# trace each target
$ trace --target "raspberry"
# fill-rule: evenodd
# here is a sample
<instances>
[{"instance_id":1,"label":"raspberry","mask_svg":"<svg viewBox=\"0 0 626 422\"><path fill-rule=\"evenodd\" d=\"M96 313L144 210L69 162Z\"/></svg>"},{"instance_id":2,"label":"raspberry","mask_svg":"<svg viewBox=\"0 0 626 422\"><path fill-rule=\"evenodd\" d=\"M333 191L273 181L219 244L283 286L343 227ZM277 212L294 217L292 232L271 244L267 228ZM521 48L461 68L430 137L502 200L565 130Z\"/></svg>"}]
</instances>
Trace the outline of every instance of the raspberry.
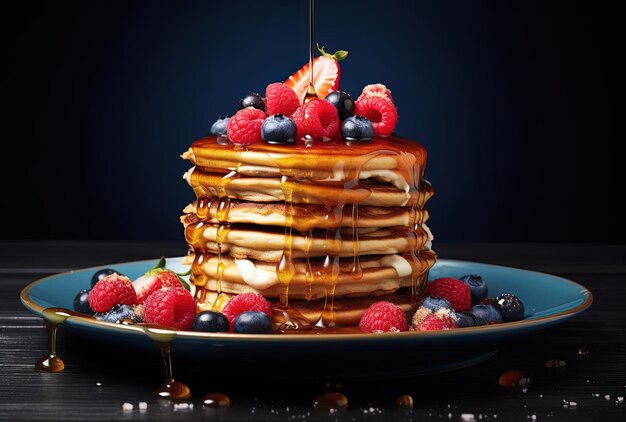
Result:
<instances>
[{"instance_id":1,"label":"raspberry","mask_svg":"<svg viewBox=\"0 0 626 422\"><path fill-rule=\"evenodd\" d=\"M393 100L391 95L391 91L383 84L371 84L366 86L365 86L362 92L357 100L360 100L368 96L372 96L387 99L392 102Z\"/></svg>"},{"instance_id":2,"label":"raspberry","mask_svg":"<svg viewBox=\"0 0 626 422\"><path fill-rule=\"evenodd\" d=\"M449 329L458 328L458 325L455 319L450 315L450 311L444 310L446 312L439 311L432 314L428 316L416 327L416 331L448 330Z\"/></svg>"},{"instance_id":3,"label":"raspberry","mask_svg":"<svg viewBox=\"0 0 626 422\"><path fill-rule=\"evenodd\" d=\"M405 313L396 305L390 302L383 301L373 303L363 315L360 320L359 325L361 331L373 333L378 332L395 332L408 330L408 325Z\"/></svg>"},{"instance_id":4,"label":"raspberry","mask_svg":"<svg viewBox=\"0 0 626 422\"><path fill-rule=\"evenodd\" d=\"M398 117L397 111L393 103L387 99L376 96L366 96L356 101L356 105L355 114L368 118L371 122L374 128L375 135L385 137L390 135L395 128Z\"/></svg>"},{"instance_id":5,"label":"raspberry","mask_svg":"<svg viewBox=\"0 0 626 422\"><path fill-rule=\"evenodd\" d=\"M300 105L300 101L297 95L293 90L282 83L279 82L273 83L267 86L265 102L267 115L271 115L279 113L288 116L292 115Z\"/></svg>"},{"instance_id":6,"label":"raspberry","mask_svg":"<svg viewBox=\"0 0 626 422\"><path fill-rule=\"evenodd\" d=\"M230 118L227 128L228 137L233 143L241 145L247 145L252 143L261 141L261 126L266 117L265 113L262 111L251 107L247 107L238 111L234 116Z\"/></svg>"},{"instance_id":7,"label":"raspberry","mask_svg":"<svg viewBox=\"0 0 626 422\"><path fill-rule=\"evenodd\" d=\"M172 328L182 330L191 330L192 325L196 315L196 304L193 298L189 292L181 288L164 288L155 292L148 297L144 304L144 322L146 323L163 325Z\"/></svg>"},{"instance_id":8,"label":"raspberry","mask_svg":"<svg viewBox=\"0 0 626 422\"><path fill-rule=\"evenodd\" d=\"M271 320L272 316L272 311L270 303L260 294L253 292L246 292L238 295L232 298L223 308L222 313L228 318L232 333L235 319L241 313L249 311L265 313Z\"/></svg>"},{"instance_id":9,"label":"raspberry","mask_svg":"<svg viewBox=\"0 0 626 422\"><path fill-rule=\"evenodd\" d=\"M469 287L463 281L452 278L441 278L433 281L428 287L428 293L432 296L440 297L449 301L452 305L455 311L460 312L465 312L471 310L471 293Z\"/></svg>"},{"instance_id":10,"label":"raspberry","mask_svg":"<svg viewBox=\"0 0 626 422\"><path fill-rule=\"evenodd\" d=\"M326 100L321 99L310 101L299 108L292 116L292 118L298 128L298 140L304 136L308 135L315 139L322 139L326 138L330 139L336 136L339 130L341 122L340 122L337 110L331 103Z\"/></svg>"},{"instance_id":11,"label":"raspberry","mask_svg":"<svg viewBox=\"0 0 626 422\"><path fill-rule=\"evenodd\" d=\"M96 312L107 312L115 305L133 305L137 304L137 297L131 281L128 277L114 273L98 281L91 291L88 299L90 307Z\"/></svg>"}]
</instances>

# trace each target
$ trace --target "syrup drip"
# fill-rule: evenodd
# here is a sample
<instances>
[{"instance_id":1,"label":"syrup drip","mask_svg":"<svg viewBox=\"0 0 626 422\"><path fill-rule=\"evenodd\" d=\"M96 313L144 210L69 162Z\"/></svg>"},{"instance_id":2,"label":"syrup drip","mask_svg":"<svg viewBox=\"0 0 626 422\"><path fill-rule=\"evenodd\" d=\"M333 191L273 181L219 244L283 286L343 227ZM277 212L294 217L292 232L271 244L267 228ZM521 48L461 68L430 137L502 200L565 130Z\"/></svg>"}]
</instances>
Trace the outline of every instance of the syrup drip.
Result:
<instances>
[{"instance_id":1,"label":"syrup drip","mask_svg":"<svg viewBox=\"0 0 626 422\"><path fill-rule=\"evenodd\" d=\"M335 326L334 303L337 280L340 274L340 264L339 253L341 246L342 237L340 228L326 230L326 253L320 269L320 278L324 284L325 292L325 302L321 317L315 326L322 327L331 327ZM333 208L327 207L327 214L326 218L333 218L329 214L334 212L334 218L340 221L343 215L343 205L338 205Z\"/></svg>"},{"instance_id":2,"label":"syrup drip","mask_svg":"<svg viewBox=\"0 0 626 422\"><path fill-rule=\"evenodd\" d=\"M352 230L353 252L353 266L351 272L352 277L355 279L361 279L363 275L359 257L359 245L358 222L358 204L352 204Z\"/></svg>"},{"instance_id":3,"label":"syrup drip","mask_svg":"<svg viewBox=\"0 0 626 422\"><path fill-rule=\"evenodd\" d=\"M209 393L202 397L202 401L204 406L214 408L226 408L230 407L231 403L230 398L224 394L220 393Z\"/></svg>"},{"instance_id":4,"label":"syrup drip","mask_svg":"<svg viewBox=\"0 0 626 422\"><path fill-rule=\"evenodd\" d=\"M171 349L171 343L176 338L176 334L173 330L164 329L158 326L147 325L143 325L142 328L145 334L158 344L160 348L164 363L165 373L165 384L157 389L157 393L160 397L175 400L187 399L191 396L191 392L187 385L174 379L173 375Z\"/></svg>"},{"instance_id":5,"label":"syrup drip","mask_svg":"<svg viewBox=\"0 0 626 422\"><path fill-rule=\"evenodd\" d=\"M346 396L340 393L336 392L328 392L320 395L315 398L313 402L313 407L320 409L338 409L336 410L345 409L348 407L348 400Z\"/></svg>"},{"instance_id":6,"label":"syrup drip","mask_svg":"<svg viewBox=\"0 0 626 422\"><path fill-rule=\"evenodd\" d=\"M292 235L293 213L293 188L292 184L285 175L281 179L281 187L284 197L285 217L286 221L285 228L285 242L282 255L280 260L276 267L278 280L280 285L280 306L285 309L289 306L288 301L289 285L296 271L292 259L292 253L293 239Z\"/></svg>"},{"instance_id":7,"label":"syrup drip","mask_svg":"<svg viewBox=\"0 0 626 422\"><path fill-rule=\"evenodd\" d=\"M414 404L413 396L406 394L403 395L401 395L396 399L396 403L397 407L407 409L412 409Z\"/></svg>"},{"instance_id":8,"label":"syrup drip","mask_svg":"<svg viewBox=\"0 0 626 422\"><path fill-rule=\"evenodd\" d=\"M313 55L314 47L313 49L314 37L314 0L309 0L309 75L310 73L309 85L305 96L304 103L306 103L312 100L319 98L316 92L314 85L314 59Z\"/></svg>"},{"instance_id":9,"label":"syrup drip","mask_svg":"<svg viewBox=\"0 0 626 422\"><path fill-rule=\"evenodd\" d=\"M306 232L302 233L304 237L305 241L305 247L304 252L306 264L305 273L305 300L310 301L312 297L312 286L314 279L313 272L309 256L309 252L312 245L313 233L313 229L311 229Z\"/></svg>"},{"instance_id":10,"label":"syrup drip","mask_svg":"<svg viewBox=\"0 0 626 422\"><path fill-rule=\"evenodd\" d=\"M217 251L216 288L219 298L222 292L222 286L221 284L225 267L222 257L222 245L230 229L230 225L228 222L228 216L230 209L230 199L226 190L227 185L232 181L233 177L238 174L234 172L231 172L222 178L221 181L217 187L217 194L219 201L216 216L218 222L218 226L216 235Z\"/></svg>"},{"instance_id":11,"label":"syrup drip","mask_svg":"<svg viewBox=\"0 0 626 422\"><path fill-rule=\"evenodd\" d=\"M203 197L198 199L197 203L197 207L196 214L199 219L203 221L204 221L208 218L209 214L210 203L208 198L207 197Z\"/></svg>"},{"instance_id":12,"label":"syrup drip","mask_svg":"<svg viewBox=\"0 0 626 422\"><path fill-rule=\"evenodd\" d=\"M46 325L48 340L48 355L43 357L35 364L35 368L37 371L54 373L63 372L65 368L65 364L56 353L56 337L58 326L64 322L71 315L80 315L62 308L47 308L42 311L42 317L44 318Z\"/></svg>"}]
</instances>

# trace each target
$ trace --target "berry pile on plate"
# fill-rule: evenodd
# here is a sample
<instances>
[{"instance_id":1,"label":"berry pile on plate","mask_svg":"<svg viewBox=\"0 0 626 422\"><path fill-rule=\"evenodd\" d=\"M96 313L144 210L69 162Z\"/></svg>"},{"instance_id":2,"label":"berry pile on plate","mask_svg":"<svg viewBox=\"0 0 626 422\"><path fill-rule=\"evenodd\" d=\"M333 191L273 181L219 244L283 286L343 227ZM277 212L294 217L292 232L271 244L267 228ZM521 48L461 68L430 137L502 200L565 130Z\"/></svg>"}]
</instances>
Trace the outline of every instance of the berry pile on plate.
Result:
<instances>
[{"instance_id":1,"label":"berry pile on plate","mask_svg":"<svg viewBox=\"0 0 626 422\"><path fill-rule=\"evenodd\" d=\"M272 313L270 303L262 296L255 293L247 293L241 294L230 300L224 308L223 313L212 311L197 312L196 303L189 291L189 285L179 274L165 268L166 261L163 257L156 266L134 281L112 269L103 269L96 272L92 277L90 290L82 290L75 297L73 305L75 311L94 316L99 320L110 323L127 324L145 323L162 325L177 330L189 330L207 332L228 332L261 334L270 333L272 326Z\"/></svg>"},{"instance_id":2,"label":"berry pile on plate","mask_svg":"<svg viewBox=\"0 0 626 422\"><path fill-rule=\"evenodd\" d=\"M228 138L231 142L240 145L247 145L262 141L273 144L289 144L298 139L320 140L324 141L340 137L348 141L366 141L378 137L387 137L392 134L397 122L398 114L389 89L381 84L366 85L356 101L347 93L339 90L340 70L339 61L347 57L347 52L341 50L331 55L318 46L321 55L313 60L315 97L309 101L305 101L310 82L310 67L308 63L283 83L277 82L266 86L264 97L257 93L248 94L239 101L239 110L232 116L221 116L211 127L211 134Z\"/></svg>"},{"instance_id":3,"label":"berry pile on plate","mask_svg":"<svg viewBox=\"0 0 626 422\"><path fill-rule=\"evenodd\" d=\"M480 275L473 274L463 276L459 279L451 278L440 278L432 281L428 286L426 296L421 302L410 322L406 320L406 316L400 307L392 303L383 301L372 304L361 318L359 326L362 332L385 332L445 330L517 321L524 318L524 306L522 301L514 295L509 293L502 294L495 297L488 297L488 287Z\"/></svg>"}]
</instances>

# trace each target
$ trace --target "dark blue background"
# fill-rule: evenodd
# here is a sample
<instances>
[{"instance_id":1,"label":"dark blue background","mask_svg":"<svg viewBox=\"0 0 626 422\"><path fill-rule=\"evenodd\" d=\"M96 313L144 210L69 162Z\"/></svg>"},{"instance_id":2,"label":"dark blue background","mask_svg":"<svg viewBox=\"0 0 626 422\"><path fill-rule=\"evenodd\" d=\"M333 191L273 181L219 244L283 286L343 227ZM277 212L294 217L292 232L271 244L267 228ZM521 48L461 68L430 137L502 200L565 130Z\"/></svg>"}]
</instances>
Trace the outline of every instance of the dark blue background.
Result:
<instances>
[{"instance_id":1,"label":"dark blue background","mask_svg":"<svg viewBox=\"0 0 626 422\"><path fill-rule=\"evenodd\" d=\"M400 116L397 133L421 141L430 152L426 175L438 192L429 204L432 228L438 241L625 241L624 226L616 200L623 190L615 144L626 139L621 91L624 68L617 63L624 50L623 7L574 2L514 1L317 1L316 39L329 50L346 49L351 53L342 64L341 88L357 96L364 84L382 82L391 88ZM307 61L307 1L152 1L3 3L2 14L5 65L3 71L3 190L18 188L18 192L3 198L1 231L4 239L39 238L68 239L182 239L178 216L193 194L181 178L188 165L178 157L193 140L204 135L217 115L232 113L239 98L249 92L263 92L266 84L285 79Z\"/></svg>"}]
</instances>

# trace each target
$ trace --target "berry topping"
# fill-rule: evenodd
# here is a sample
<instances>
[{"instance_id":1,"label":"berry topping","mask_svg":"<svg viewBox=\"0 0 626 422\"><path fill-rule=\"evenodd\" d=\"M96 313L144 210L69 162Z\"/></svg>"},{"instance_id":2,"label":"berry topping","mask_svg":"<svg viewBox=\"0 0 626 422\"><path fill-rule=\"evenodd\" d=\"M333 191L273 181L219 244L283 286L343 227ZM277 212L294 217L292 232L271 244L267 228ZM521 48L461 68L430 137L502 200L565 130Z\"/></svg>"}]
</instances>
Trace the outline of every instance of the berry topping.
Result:
<instances>
[{"instance_id":1,"label":"berry topping","mask_svg":"<svg viewBox=\"0 0 626 422\"><path fill-rule=\"evenodd\" d=\"M220 116L212 125L210 129L210 134L215 135L222 136L226 136L227 134L227 126L230 119L230 116Z\"/></svg>"},{"instance_id":2,"label":"berry topping","mask_svg":"<svg viewBox=\"0 0 626 422\"><path fill-rule=\"evenodd\" d=\"M138 303L142 303L154 292L164 287L181 288L189 289L188 283L177 274L172 271L165 268L166 262L165 258L163 256L153 268L146 272L144 275L133 281L133 286L135 289L137 296Z\"/></svg>"},{"instance_id":3,"label":"berry topping","mask_svg":"<svg viewBox=\"0 0 626 422\"><path fill-rule=\"evenodd\" d=\"M488 293L488 288L486 284L483 280L481 276L476 274L472 274L468 275L465 275L459 279L467 284L470 289L472 303L476 303L487 297Z\"/></svg>"},{"instance_id":4,"label":"berry topping","mask_svg":"<svg viewBox=\"0 0 626 422\"><path fill-rule=\"evenodd\" d=\"M344 120L349 117L354 115L355 109L355 103L349 94L343 91L333 91L327 95L325 99L331 103L337 109L340 120Z\"/></svg>"},{"instance_id":5,"label":"berry topping","mask_svg":"<svg viewBox=\"0 0 626 422\"><path fill-rule=\"evenodd\" d=\"M393 100L391 95L391 91L383 84L371 84L366 86L365 86L362 92L358 98L357 101L369 96L382 98L388 100L392 102Z\"/></svg>"},{"instance_id":6,"label":"berry topping","mask_svg":"<svg viewBox=\"0 0 626 422\"><path fill-rule=\"evenodd\" d=\"M519 298L514 295L506 293L498 296L493 300L492 305L495 309L499 311L504 321L507 322L517 321L522 319L524 315L524 307L523 303Z\"/></svg>"},{"instance_id":7,"label":"berry topping","mask_svg":"<svg viewBox=\"0 0 626 422\"><path fill-rule=\"evenodd\" d=\"M403 310L393 303L385 301L380 301L372 304L363 315L360 320L359 325L360 330L364 332L374 333L385 332L396 332L409 330L406 316Z\"/></svg>"},{"instance_id":8,"label":"berry topping","mask_svg":"<svg viewBox=\"0 0 626 422\"><path fill-rule=\"evenodd\" d=\"M143 306L139 305L135 306L123 305L116 305L107 312L103 313L96 313L95 315L96 319L106 322L115 323L120 323L124 319L130 320L134 323L139 323L143 322Z\"/></svg>"},{"instance_id":9,"label":"berry topping","mask_svg":"<svg viewBox=\"0 0 626 422\"><path fill-rule=\"evenodd\" d=\"M186 290L178 288L164 288L151 294L146 300L144 304L144 322L152 324L160 324L172 328L182 330L190 330L196 315L196 304L190 293Z\"/></svg>"},{"instance_id":10,"label":"berry topping","mask_svg":"<svg viewBox=\"0 0 626 422\"><path fill-rule=\"evenodd\" d=\"M363 141L370 140L374 137L374 131L372 123L367 118L360 116L351 116L342 122L341 129L342 138L349 140L359 140Z\"/></svg>"},{"instance_id":11,"label":"berry topping","mask_svg":"<svg viewBox=\"0 0 626 422\"><path fill-rule=\"evenodd\" d=\"M299 108L292 117L298 128L298 139L308 135L314 139L328 140L336 136L340 127L340 122L336 108L326 100L312 100Z\"/></svg>"},{"instance_id":12,"label":"berry topping","mask_svg":"<svg viewBox=\"0 0 626 422\"><path fill-rule=\"evenodd\" d=\"M453 307L451 303L447 300L439 297L427 296L421 303L419 307L415 313L412 318L412 323L413 327L417 326L429 315L443 309L450 311L453 311Z\"/></svg>"},{"instance_id":13,"label":"berry topping","mask_svg":"<svg viewBox=\"0 0 626 422\"><path fill-rule=\"evenodd\" d=\"M502 323L503 321L502 315L500 313L497 309L490 305L478 304L471 307L470 313L476 322L477 325L485 325L498 323Z\"/></svg>"},{"instance_id":14,"label":"berry topping","mask_svg":"<svg viewBox=\"0 0 626 422\"><path fill-rule=\"evenodd\" d=\"M275 114L275 115L268 117L263 123L261 127L261 135L263 140L268 143L275 144L293 143L297 134L297 126L291 119L281 114Z\"/></svg>"},{"instance_id":15,"label":"berry topping","mask_svg":"<svg viewBox=\"0 0 626 422\"><path fill-rule=\"evenodd\" d=\"M108 276L112 274L117 273L117 271L110 269L106 268L108 269L102 269L93 274L91 281L91 287L93 288L97 282Z\"/></svg>"},{"instance_id":16,"label":"berry topping","mask_svg":"<svg viewBox=\"0 0 626 422\"><path fill-rule=\"evenodd\" d=\"M430 283L428 287L428 291L430 295L443 298L449 301L452 305L455 311L469 311L471 307L471 301L470 288L463 282L457 279L451 278L439 278Z\"/></svg>"},{"instance_id":17,"label":"berry topping","mask_svg":"<svg viewBox=\"0 0 626 422\"><path fill-rule=\"evenodd\" d=\"M457 322L454 318L450 312L444 309L444 310L433 313L424 318L415 328L416 331L422 331L445 330L451 329L458 328Z\"/></svg>"},{"instance_id":18,"label":"berry topping","mask_svg":"<svg viewBox=\"0 0 626 422\"><path fill-rule=\"evenodd\" d=\"M223 313L228 319L232 331L235 318L240 314L247 311L260 312L264 312L271 320L272 314L271 304L260 294L253 292L246 292L238 295L232 298L224 307L222 311Z\"/></svg>"},{"instance_id":19,"label":"berry topping","mask_svg":"<svg viewBox=\"0 0 626 422\"><path fill-rule=\"evenodd\" d=\"M101 313L109 311L115 305L121 304L132 305L137 304L137 297L132 283L128 277L113 273L100 280L93 288L89 295L89 304L94 311Z\"/></svg>"},{"instance_id":20,"label":"berry topping","mask_svg":"<svg viewBox=\"0 0 626 422\"><path fill-rule=\"evenodd\" d=\"M262 139L261 134L261 126L266 117L264 112L255 108L249 107L238 111L234 116L230 118L227 128L229 138L233 143L241 145L246 145L263 140Z\"/></svg>"},{"instance_id":21,"label":"berry topping","mask_svg":"<svg viewBox=\"0 0 626 422\"><path fill-rule=\"evenodd\" d=\"M267 86L265 101L266 111L268 115L278 114L282 114L290 117L301 104L301 102L295 92L289 87L282 83L278 82L277 83L273 83Z\"/></svg>"},{"instance_id":22,"label":"berry topping","mask_svg":"<svg viewBox=\"0 0 626 422\"><path fill-rule=\"evenodd\" d=\"M88 299L89 299L90 290L84 289L79 292L74 299L73 303L73 307L74 311L85 314L90 315L94 315L94 310L90 307Z\"/></svg>"},{"instance_id":23,"label":"berry topping","mask_svg":"<svg viewBox=\"0 0 626 422\"><path fill-rule=\"evenodd\" d=\"M192 325L192 331L211 332L229 332L230 326L228 319L221 313L213 311L203 311L196 315Z\"/></svg>"},{"instance_id":24,"label":"berry topping","mask_svg":"<svg viewBox=\"0 0 626 422\"><path fill-rule=\"evenodd\" d=\"M270 334L272 325L271 318L263 312L246 311L240 314L235 318L233 323L234 331L238 333L249 334Z\"/></svg>"},{"instance_id":25,"label":"berry topping","mask_svg":"<svg viewBox=\"0 0 626 422\"><path fill-rule=\"evenodd\" d=\"M393 103L387 99L375 96L366 96L356 101L356 105L355 114L367 117L372 123L376 135L383 137L391 135L396 125L398 117L397 111Z\"/></svg>"},{"instance_id":26,"label":"berry topping","mask_svg":"<svg viewBox=\"0 0 626 422\"><path fill-rule=\"evenodd\" d=\"M239 105L239 110L244 109L250 107L260 110L265 111L265 103L262 97L257 93L249 94L240 100Z\"/></svg>"},{"instance_id":27,"label":"berry topping","mask_svg":"<svg viewBox=\"0 0 626 422\"><path fill-rule=\"evenodd\" d=\"M476 323L471 315L471 314L464 312L455 312L455 318L460 328L476 326Z\"/></svg>"},{"instance_id":28,"label":"berry topping","mask_svg":"<svg viewBox=\"0 0 626 422\"><path fill-rule=\"evenodd\" d=\"M313 78L315 90L319 98L325 98L330 92L338 89L340 78L340 67L338 62L346 58L349 52L340 50L333 54L326 53L323 47L317 47L322 55L313 59ZM308 63L290 77L284 84L293 90L301 103L303 102L310 84L310 70L309 63Z\"/></svg>"}]
</instances>

